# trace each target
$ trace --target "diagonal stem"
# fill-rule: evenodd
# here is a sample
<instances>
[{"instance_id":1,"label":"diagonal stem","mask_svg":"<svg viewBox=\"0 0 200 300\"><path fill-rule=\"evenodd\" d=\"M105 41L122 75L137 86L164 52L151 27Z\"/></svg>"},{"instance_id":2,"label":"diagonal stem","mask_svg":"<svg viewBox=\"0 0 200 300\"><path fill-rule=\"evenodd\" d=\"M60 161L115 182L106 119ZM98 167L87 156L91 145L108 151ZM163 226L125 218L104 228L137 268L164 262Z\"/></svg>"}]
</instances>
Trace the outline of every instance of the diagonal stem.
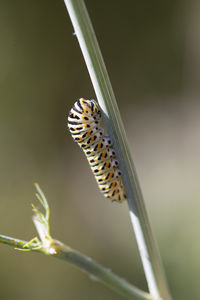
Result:
<instances>
[{"instance_id":1,"label":"diagonal stem","mask_svg":"<svg viewBox=\"0 0 200 300\"><path fill-rule=\"evenodd\" d=\"M41 243L40 247L32 247L28 242L2 235L0 235L0 243L2 243L18 248L18 250L26 250L33 251L57 258L65 261L72 264L88 274L93 278L98 281L115 291L119 294L130 300L152 300L151 295L143 291L129 283L125 280L116 275L108 269L102 266L90 258L56 240L51 239L51 242L48 249L43 245Z\"/></svg>"},{"instance_id":2,"label":"diagonal stem","mask_svg":"<svg viewBox=\"0 0 200 300\"><path fill-rule=\"evenodd\" d=\"M167 285L159 253L153 236L140 187L135 169L130 152L123 124L112 88L100 50L87 10L83 0L64 0L66 6L74 28L83 56L85 60L96 95L103 112L108 132L113 139L123 175L123 181L127 191L129 208L131 221L134 229L143 266L148 286L151 294L154 300L163 299L170 300L171 298Z\"/></svg>"}]
</instances>

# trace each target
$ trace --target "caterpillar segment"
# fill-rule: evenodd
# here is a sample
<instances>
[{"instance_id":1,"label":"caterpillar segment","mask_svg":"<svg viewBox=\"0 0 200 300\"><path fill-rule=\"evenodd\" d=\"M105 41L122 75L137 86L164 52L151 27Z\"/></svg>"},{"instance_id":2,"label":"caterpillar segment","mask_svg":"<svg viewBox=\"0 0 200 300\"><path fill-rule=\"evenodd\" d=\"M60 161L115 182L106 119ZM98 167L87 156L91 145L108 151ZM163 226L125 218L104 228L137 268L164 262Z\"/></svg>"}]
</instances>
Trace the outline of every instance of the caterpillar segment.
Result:
<instances>
[{"instance_id":1,"label":"caterpillar segment","mask_svg":"<svg viewBox=\"0 0 200 300\"><path fill-rule=\"evenodd\" d=\"M104 135L104 131L100 125L101 114L99 106L95 100L86 100L82 98L76 101L68 116L68 127L71 134L75 142L81 147L87 158L92 171L94 175L100 190L104 195L105 197L110 199L113 201L122 202L126 199L126 195L123 183L122 182L121 172L119 168L119 164L114 150L112 141L109 137Z\"/></svg>"}]
</instances>

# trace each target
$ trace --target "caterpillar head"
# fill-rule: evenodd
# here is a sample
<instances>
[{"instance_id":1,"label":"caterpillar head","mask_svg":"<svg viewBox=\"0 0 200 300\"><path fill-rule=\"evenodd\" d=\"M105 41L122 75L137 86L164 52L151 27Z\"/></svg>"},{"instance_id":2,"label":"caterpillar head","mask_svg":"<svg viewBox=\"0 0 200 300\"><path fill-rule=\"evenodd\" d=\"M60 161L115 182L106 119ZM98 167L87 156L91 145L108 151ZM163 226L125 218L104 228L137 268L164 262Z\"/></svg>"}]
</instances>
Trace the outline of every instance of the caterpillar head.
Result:
<instances>
[{"instance_id":1,"label":"caterpillar head","mask_svg":"<svg viewBox=\"0 0 200 300\"><path fill-rule=\"evenodd\" d=\"M101 115L101 112L98 104L95 100L91 99L93 100L86 100L82 98L79 100L84 112L88 114L90 114L95 117L97 118L95 119L100 119Z\"/></svg>"}]
</instances>

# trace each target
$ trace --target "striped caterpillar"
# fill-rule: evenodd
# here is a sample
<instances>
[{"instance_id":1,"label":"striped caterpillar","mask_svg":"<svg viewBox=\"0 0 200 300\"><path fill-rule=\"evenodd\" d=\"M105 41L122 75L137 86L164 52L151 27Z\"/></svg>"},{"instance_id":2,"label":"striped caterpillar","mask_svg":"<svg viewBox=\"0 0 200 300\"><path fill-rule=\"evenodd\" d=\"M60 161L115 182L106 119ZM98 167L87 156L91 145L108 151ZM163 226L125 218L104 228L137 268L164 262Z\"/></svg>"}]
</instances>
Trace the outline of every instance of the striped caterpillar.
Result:
<instances>
[{"instance_id":1,"label":"striped caterpillar","mask_svg":"<svg viewBox=\"0 0 200 300\"><path fill-rule=\"evenodd\" d=\"M99 124L100 123L101 115L100 108L95 100L86 100L82 98L75 102L75 103L69 114L68 119L68 126L74 140L81 147L85 154L87 158L93 173L101 191L105 196L113 201L121 202L125 200L126 196L121 176L121 172L119 169L119 164L116 158L116 154L113 148L111 139L107 136L104 135L104 131Z\"/></svg>"}]
</instances>

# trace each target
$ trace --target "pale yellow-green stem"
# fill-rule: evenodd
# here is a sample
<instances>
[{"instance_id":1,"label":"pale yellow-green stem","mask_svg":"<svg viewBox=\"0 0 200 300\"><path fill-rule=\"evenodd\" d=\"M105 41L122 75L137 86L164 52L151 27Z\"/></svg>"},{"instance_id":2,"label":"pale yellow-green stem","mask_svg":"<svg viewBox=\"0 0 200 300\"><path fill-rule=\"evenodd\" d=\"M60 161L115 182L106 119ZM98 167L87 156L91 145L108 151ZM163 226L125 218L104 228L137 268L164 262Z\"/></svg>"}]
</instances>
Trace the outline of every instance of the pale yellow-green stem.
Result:
<instances>
[{"instance_id":1,"label":"pale yellow-green stem","mask_svg":"<svg viewBox=\"0 0 200 300\"><path fill-rule=\"evenodd\" d=\"M19 250L26 251L32 251L40 253L60 259L72 264L88 274L94 279L102 283L116 292L121 295L130 300L153 300L149 293L144 292L113 273L108 269L100 265L90 258L71 248L56 240L49 238L49 243L47 246L47 242L41 243L37 239L37 242L32 241L32 243L17 239L1 235L0 236L0 242L14 247ZM38 231L41 233L41 229L38 230L38 227L40 227L39 223L35 224ZM40 223L42 227L44 226Z\"/></svg>"},{"instance_id":2,"label":"pale yellow-green stem","mask_svg":"<svg viewBox=\"0 0 200 300\"><path fill-rule=\"evenodd\" d=\"M166 300L170 300L171 298L166 281L159 253L154 239L145 207L135 168L133 163L124 128L114 94L102 56L100 50L90 18L83 0L64 0L74 28L75 34L78 40L83 56L85 60L94 89L99 103L102 109L104 118L108 132L114 142L115 148L120 164L120 168L122 171L124 184L127 192L130 215L136 238L149 290L154 300L162 299Z\"/></svg>"}]
</instances>

